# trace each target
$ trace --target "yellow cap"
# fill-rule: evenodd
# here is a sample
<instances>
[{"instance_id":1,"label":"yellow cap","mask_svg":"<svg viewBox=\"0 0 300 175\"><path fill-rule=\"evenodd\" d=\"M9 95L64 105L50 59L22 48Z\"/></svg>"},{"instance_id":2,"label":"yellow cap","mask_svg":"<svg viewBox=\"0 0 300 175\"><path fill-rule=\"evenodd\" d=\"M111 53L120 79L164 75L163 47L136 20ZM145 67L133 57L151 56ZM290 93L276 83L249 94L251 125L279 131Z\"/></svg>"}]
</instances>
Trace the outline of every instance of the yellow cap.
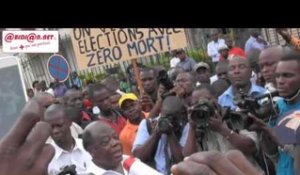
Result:
<instances>
[{"instance_id":1,"label":"yellow cap","mask_svg":"<svg viewBox=\"0 0 300 175\"><path fill-rule=\"evenodd\" d=\"M124 101L129 100L133 100L134 101L138 100L137 96L135 94L131 93L126 93L122 95L118 102L119 106L121 107Z\"/></svg>"}]
</instances>

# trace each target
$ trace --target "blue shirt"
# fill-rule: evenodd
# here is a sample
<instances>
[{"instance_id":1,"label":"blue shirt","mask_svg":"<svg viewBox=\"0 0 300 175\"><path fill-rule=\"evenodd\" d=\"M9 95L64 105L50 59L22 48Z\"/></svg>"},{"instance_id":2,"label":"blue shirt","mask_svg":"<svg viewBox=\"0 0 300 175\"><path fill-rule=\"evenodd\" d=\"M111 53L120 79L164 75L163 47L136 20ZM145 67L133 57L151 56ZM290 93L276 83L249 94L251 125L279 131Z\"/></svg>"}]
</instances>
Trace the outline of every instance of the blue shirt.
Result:
<instances>
[{"instance_id":1,"label":"blue shirt","mask_svg":"<svg viewBox=\"0 0 300 175\"><path fill-rule=\"evenodd\" d=\"M156 166L156 170L166 175L167 175L167 172L165 158L164 147L167 142L167 136L166 134L162 134L158 144L154 159L155 161ZM150 137L150 135L149 135L146 123L146 119L143 119L140 124L138 130L133 146L132 150L133 150L138 146L144 145L146 142ZM186 124L183 130L182 135L180 139L179 143L183 148L187 140L189 128L189 124ZM169 154L171 157L170 146L169 148Z\"/></svg>"},{"instance_id":2,"label":"blue shirt","mask_svg":"<svg viewBox=\"0 0 300 175\"><path fill-rule=\"evenodd\" d=\"M196 63L193 58L186 57L184 61L180 61L180 62L176 64L176 68L181 67L185 71L189 72L194 70L193 69L196 64Z\"/></svg>"},{"instance_id":3,"label":"blue shirt","mask_svg":"<svg viewBox=\"0 0 300 175\"><path fill-rule=\"evenodd\" d=\"M79 77L75 77L77 78L71 79L70 86L71 88L74 84L75 85L79 88L81 88L81 79L80 81Z\"/></svg>"},{"instance_id":4,"label":"blue shirt","mask_svg":"<svg viewBox=\"0 0 300 175\"><path fill-rule=\"evenodd\" d=\"M234 104L234 100L233 89L231 85L218 99L218 103L223 107L229 107L233 110L236 110L237 107L235 103ZM252 83L251 82L251 86L250 90L248 94L252 96L255 96L265 94L266 90L265 88L258 86Z\"/></svg>"},{"instance_id":5,"label":"blue shirt","mask_svg":"<svg viewBox=\"0 0 300 175\"><path fill-rule=\"evenodd\" d=\"M246 41L245 47L245 51L247 55L251 50L255 48L256 49L262 50L266 48L268 46L262 43L259 43L256 38L252 37L254 36L249 36L251 37Z\"/></svg>"},{"instance_id":6,"label":"blue shirt","mask_svg":"<svg viewBox=\"0 0 300 175\"><path fill-rule=\"evenodd\" d=\"M285 152L279 149L279 157L277 163L276 171L276 175L295 175L294 168L294 161L292 156ZM285 99L281 99L277 101L277 105L279 110L279 117L275 120L269 122L269 123L271 127L275 127L278 122L281 121L286 114L287 113L294 110L299 109L300 109L300 102L298 102L294 104L288 104L283 100Z\"/></svg>"}]
</instances>

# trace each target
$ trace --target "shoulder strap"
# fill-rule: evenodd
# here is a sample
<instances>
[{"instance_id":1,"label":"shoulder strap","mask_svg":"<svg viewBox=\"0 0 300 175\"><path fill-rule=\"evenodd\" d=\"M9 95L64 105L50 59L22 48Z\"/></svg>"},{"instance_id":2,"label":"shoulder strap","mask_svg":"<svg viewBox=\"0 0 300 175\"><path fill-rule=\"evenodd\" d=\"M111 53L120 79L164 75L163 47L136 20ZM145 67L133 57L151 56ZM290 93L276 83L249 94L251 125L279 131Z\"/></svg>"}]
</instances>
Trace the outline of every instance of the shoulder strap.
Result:
<instances>
[{"instance_id":1,"label":"shoulder strap","mask_svg":"<svg viewBox=\"0 0 300 175\"><path fill-rule=\"evenodd\" d=\"M148 119L146 119L146 122L147 130L150 136L152 134L152 130L151 121Z\"/></svg>"}]
</instances>

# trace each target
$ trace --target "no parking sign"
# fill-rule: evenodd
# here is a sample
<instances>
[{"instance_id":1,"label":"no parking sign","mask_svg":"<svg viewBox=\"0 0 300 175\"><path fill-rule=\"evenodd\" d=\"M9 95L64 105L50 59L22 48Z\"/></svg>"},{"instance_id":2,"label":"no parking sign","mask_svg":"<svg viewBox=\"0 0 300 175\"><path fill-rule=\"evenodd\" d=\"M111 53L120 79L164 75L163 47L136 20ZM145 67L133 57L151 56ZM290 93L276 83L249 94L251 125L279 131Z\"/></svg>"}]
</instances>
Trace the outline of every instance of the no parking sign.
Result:
<instances>
[{"instance_id":1,"label":"no parking sign","mask_svg":"<svg viewBox=\"0 0 300 175\"><path fill-rule=\"evenodd\" d=\"M55 54L51 56L50 56L48 60L47 67L48 67L48 71L51 77L58 80L59 82L63 82L67 80L69 76L70 72L70 70L69 65L67 61L62 55Z\"/></svg>"}]
</instances>

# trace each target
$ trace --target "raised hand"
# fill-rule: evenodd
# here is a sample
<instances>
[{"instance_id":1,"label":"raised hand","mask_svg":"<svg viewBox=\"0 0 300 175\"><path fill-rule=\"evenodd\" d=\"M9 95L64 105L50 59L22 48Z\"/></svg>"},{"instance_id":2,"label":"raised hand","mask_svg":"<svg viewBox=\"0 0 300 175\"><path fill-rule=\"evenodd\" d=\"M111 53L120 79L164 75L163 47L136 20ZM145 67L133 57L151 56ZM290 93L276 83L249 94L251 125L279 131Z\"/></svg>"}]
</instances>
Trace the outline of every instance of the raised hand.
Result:
<instances>
[{"instance_id":1,"label":"raised hand","mask_svg":"<svg viewBox=\"0 0 300 175\"><path fill-rule=\"evenodd\" d=\"M36 175L47 174L47 169L48 165L52 158L54 154L54 148L49 145L44 144L51 133L51 129L50 125L44 122L38 122L43 114L44 110L44 106L36 99L32 99L26 104L21 113L19 117L11 129L6 135L0 142L0 175ZM40 100L45 97L40 96Z\"/></svg>"}]
</instances>

